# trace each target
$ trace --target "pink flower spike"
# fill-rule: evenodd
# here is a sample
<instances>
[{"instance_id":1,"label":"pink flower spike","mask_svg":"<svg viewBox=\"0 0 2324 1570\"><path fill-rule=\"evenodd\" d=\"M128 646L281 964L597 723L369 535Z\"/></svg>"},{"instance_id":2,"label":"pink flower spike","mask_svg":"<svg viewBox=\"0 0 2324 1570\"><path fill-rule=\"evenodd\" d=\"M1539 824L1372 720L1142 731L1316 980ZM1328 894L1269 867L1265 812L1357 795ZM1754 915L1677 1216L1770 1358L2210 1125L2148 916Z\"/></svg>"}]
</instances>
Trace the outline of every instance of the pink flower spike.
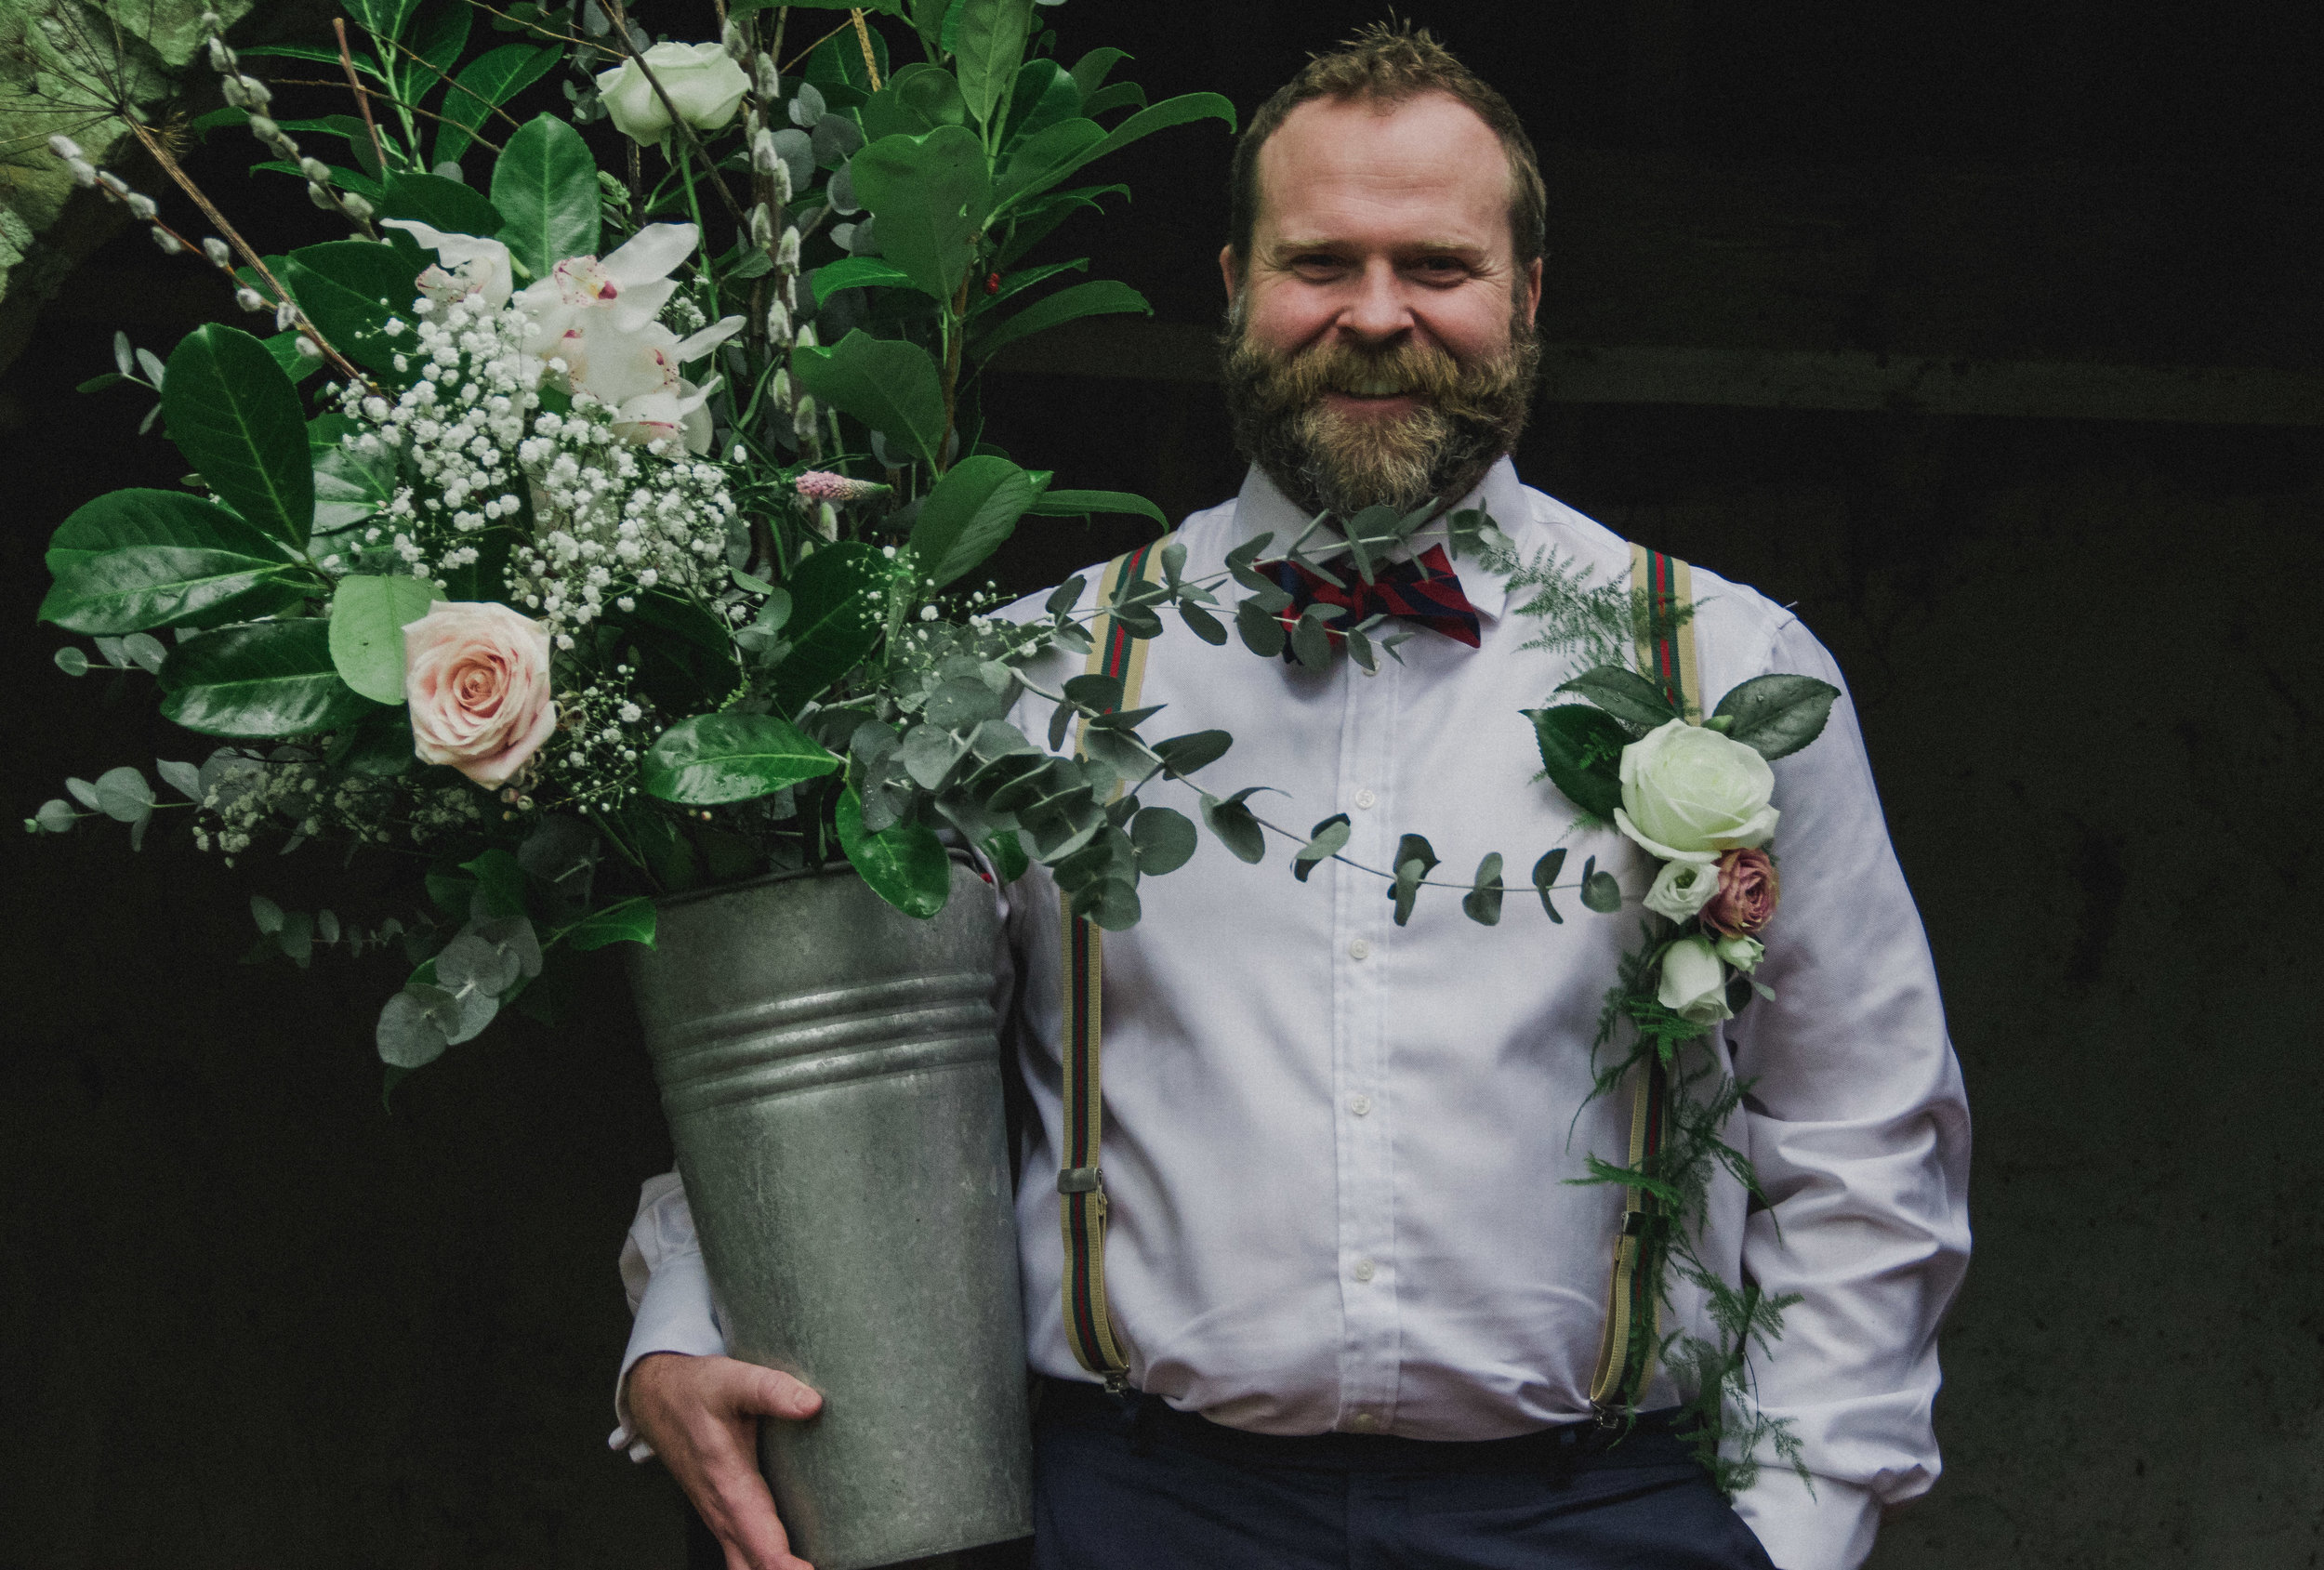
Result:
<instances>
[{"instance_id":1,"label":"pink flower spike","mask_svg":"<svg viewBox=\"0 0 2324 1570\"><path fill-rule=\"evenodd\" d=\"M842 506L881 498L891 495L891 487L883 483L853 479L834 472L811 470L799 474L794 482L796 492L804 500Z\"/></svg>"}]
</instances>

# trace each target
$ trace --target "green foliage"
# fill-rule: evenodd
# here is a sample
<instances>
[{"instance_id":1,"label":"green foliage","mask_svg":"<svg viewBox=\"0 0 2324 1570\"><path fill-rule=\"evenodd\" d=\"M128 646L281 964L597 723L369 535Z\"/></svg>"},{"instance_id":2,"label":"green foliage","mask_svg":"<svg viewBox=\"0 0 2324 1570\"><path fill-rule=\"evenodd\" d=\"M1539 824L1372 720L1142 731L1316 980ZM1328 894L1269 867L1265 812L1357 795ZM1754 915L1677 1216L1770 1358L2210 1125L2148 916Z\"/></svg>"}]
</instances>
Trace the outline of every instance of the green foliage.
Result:
<instances>
[{"instance_id":1,"label":"green foliage","mask_svg":"<svg viewBox=\"0 0 2324 1570\"><path fill-rule=\"evenodd\" d=\"M292 253L279 274L301 309L332 345L363 366L399 384L403 379L393 367L398 348L410 348L408 331L401 345L383 330L390 318L410 318L415 271L408 255L398 247L358 241L341 241L304 247Z\"/></svg>"},{"instance_id":2,"label":"green foliage","mask_svg":"<svg viewBox=\"0 0 2324 1570\"><path fill-rule=\"evenodd\" d=\"M779 716L728 713L698 716L681 720L666 731L645 756L641 780L648 794L664 800L698 806L749 800L793 784L838 772L842 760Z\"/></svg>"},{"instance_id":3,"label":"green foliage","mask_svg":"<svg viewBox=\"0 0 2324 1570\"><path fill-rule=\"evenodd\" d=\"M310 735L358 719L375 706L341 680L331 655L327 623L318 619L244 624L202 633L172 648L159 674L163 715L191 731L221 737L283 739Z\"/></svg>"},{"instance_id":4,"label":"green foliage","mask_svg":"<svg viewBox=\"0 0 2324 1570\"><path fill-rule=\"evenodd\" d=\"M890 567L876 549L859 543L844 542L821 548L792 574L788 587L793 608L785 630L794 646L774 673L774 692L777 702L793 711L854 668L876 647L881 636Z\"/></svg>"},{"instance_id":5,"label":"green foliage","mask_svg":"<svg viewBox=\"0 0 2324 1570\"><path fill-rule=\"evenodd\" d=\"M336 588L327 642L336 670L350 688L376 703L392 706L404 702L405 663L403 628L427 615L429 605L446 597L431 581L411 577L365 575L344 578Z\"/></svg>"},{"instance_id":6,"label":"green foliage","mask_svg":"<svg viewBox=\"0 0 2324 1570\"><path fill-rule=\"evenodd\" d=\"M402 219L421 222L442 232L488 237L500 235L508 224L503 215L486 195L460 182L429 174L399 173L389 176L378 213L382 220ZM390 230L400 249L412 243L414 256L418 253L406 231ZM466 6L445 6L442 12L466 18ZM407 293L410 278L404 280Z\"/></svg>"},{"instance_id":7,"label":"green foliage","mask_svg":"<svg viewBox=\"0 0 2324 1570\"><path fill-rule=\"evenodd\" d=\"M923 347L906 341L878 338L855 328L832 349L803 349L794 352L793 372L802 389L821 402L864 422L866 427L903 445L919 460L936 468L947 421L941 374L935 361Z\"/></svg>"},{"instance_id":8,"label":"green foliage","mask_svg":"<svg viewBox=\"0 0 2324 1570\"><path fill-rule=\"evenodd\" d=\"M314 493L303 414L296 389L262 345L236 329L211 323L188 335L169 358L162 404L169 436L201 474L211 492L254 527L284 545L304 547L313 517Z\"/></svg>"},{"instance_id":9,"label":"green foliage","mask_svg":"<svg viewBox=\"0 0 2324 1570\"><path fill-rule=\"evenodd\" d=\"M958 290L991 204L991 178L985 152L973 133L959 125L941 125L922 136L889 136L855 153L849 165L856 195L878 218L883 257L903 272L916 288L940 301L949 301Z\"/></svg>"},{"instance_id":10,"label":"green foliage","mask_svg":"<svg viewBox=\"0 0 2324 1570\"><path fill-rule=\"evenodd\" d=\"M1135 312L1151 316L1153 310L1139 292L1113 280L1098 280L1070 287L1048 296L1013 316L972 336L970 352L980 361L987 359L1016 340L1073 320L1098 314Z\"/></svg>"},{"instance_id":11,"label":"green foliage","mask_svg":"<svg viewBox=\"0 0 2324 1570\"><path fill-rule=\"evenodd\" d=\"M966 459L945 473L926 497L909 538L918 572L930 587L944 587L985 561L1010 534L1016 522L1037 498L1048 477L1031 474L1003 458L983 455Z\"/></svg>"},{"instance_id":12,"label":"green foliage","mask_svg":"<svg viewBox=\"0 0 2324 1570\"><path fill-rule=\"evenodd\" d=\"M875 834L865 829L861 797L852 786L838 799L835 820L838 840L850 863L882 899L908 915L926 919L940 912L949 896L950 866L944 848L931 828L914 821L900 821Z\"/></svg>"},{"instance_id":13,"label":"green foliage","mask_svg":"<svg viewBox=\"0 0 2324 1570\"><path fill-rule=\"evenodd\" d=\"M494 165L490 203L506 222L496 236L509 247L513 260L534 278L547 276L558 259L598 252L601 216L596 159L573 125L559 116L544 112L513 134Z\"/></svg>"},{"instance_id":14,"label":"green foliage","mask_svg":"<svg viewBox=\"0 0 2324 1570\"><path fill-rule=\"evenodd\" d=\"M1769 674L1745 681L1730 691L1716 706L1708 724L1724 731L1730 739L1748 745L1771 762L1803 748L1820 735L1840 692L1826 682L1799 675Z\"/></svg>"},{"instance_id":15,"label":"green foliage","mask_svg":"<svg viewBox=\"0 0 2324 1570\"><path fill-rule=\"evenodd\" d=\"M1534 725L1540 755L1551 780L1570 801L1594 818L1608 822L1621 802L1619 762L1621 751L1634 738L1615 718L1595 707L1578 704L1524 711Z\"/></svg>"},{"instance_id":16,"label":"green foliage","mask_svg":"<svg viewBox=\"0 0 2324 1570\"><path fill-rule=\"evenodd\" d=\"M469 62L454 76L442 100L442 122L437 134L433 158L436 163L458 160L493 111L555 67L562 52L556 46L512 44L499 46Z\"/></svg>"}]
</instances>

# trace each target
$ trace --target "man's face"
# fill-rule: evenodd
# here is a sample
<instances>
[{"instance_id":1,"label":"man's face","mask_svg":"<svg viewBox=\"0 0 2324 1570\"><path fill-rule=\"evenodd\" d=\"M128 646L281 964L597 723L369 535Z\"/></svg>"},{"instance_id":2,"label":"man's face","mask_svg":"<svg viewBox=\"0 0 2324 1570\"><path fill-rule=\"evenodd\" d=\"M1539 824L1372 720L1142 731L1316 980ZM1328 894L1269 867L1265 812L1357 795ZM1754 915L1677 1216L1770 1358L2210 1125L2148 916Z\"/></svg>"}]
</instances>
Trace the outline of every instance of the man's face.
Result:
<instances>
[{"instance_id":1,"label":"man's face","mask_svg":"<svg viewBox=\"0 0 2324 1570\"><path fill-rule=\"evenodd\" d=\"M1537 358L1531 324L1540 288L1540 262L1517 272L1509 223L1511 167L1497 136L1472 111L1450 97L1433 93L1393 106L1319 99L1298 106L1260 150L1259 202L1247 275L1237 278L1231 248L1221 255L1231 303L1226 389L1239 444L1299 504L1344 516L1379 502L1406 509L1433 495L1449 500L1472 488L1521 429Z\"/></svg>"}]
</instances>

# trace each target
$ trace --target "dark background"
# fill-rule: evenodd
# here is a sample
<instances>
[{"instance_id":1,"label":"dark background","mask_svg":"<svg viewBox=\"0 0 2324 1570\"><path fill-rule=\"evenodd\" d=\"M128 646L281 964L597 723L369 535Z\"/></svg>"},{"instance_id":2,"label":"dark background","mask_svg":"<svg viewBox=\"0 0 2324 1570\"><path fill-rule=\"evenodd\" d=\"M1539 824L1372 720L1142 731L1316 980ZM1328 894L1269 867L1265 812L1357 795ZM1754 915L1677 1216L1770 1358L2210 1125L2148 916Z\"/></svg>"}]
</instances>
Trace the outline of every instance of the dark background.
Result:
<instances>
[{"instance_id":1,"label":"dark background","mask_svg":"<svg viewBox=\"0 0 2324 1570\"><path fill-rule=\"evenodd\" d=\"M2324 1545L2324 1332L2316 949L2318 655L2310 620L2324 490L2317 7L2067 0L1935 6L1627 0L1623 4L1409 7L1510 96L1539 142L1552 198L1544 331L1557 347L1520 472L1613 527L1792 601L1850 673L1902 862L1923 904L1976 1115L1975 1265L1946 1338L1945 1481L1884 1532L1875 1566L2305 1566ZM678 1564L680 1507L664 1477L602 1449L626 1316L613 1261L640 1180L667 1166L667 1140L617 974L555 1031L517 1021L414 1078L385 1112L369 1028L391 966L242 967L252 890L292 903L331 873L327 851L223 869L158 827L139 855L102 823L63 838L1 839L11 939L0 956L9 1024L0 1067L0 1566ZM0 386L0 508L13 814L111 765L207 751L154 719L143 678L64 678L33 617L46 533L88 496L180 472L133 389L75 397L118 326L159 352L227 305L212 279L126 234L73 278ZM1144 490L1175 515L1229 495L1240 477L1205 369L1230 141L1214 125L1161 135L1115 161L1135 202L1066 231L1155 302L1158 325L1109 323L991 382L994 434L1066 484ZM1246 112L1300 62L1378 9L1276 0L1074 4L1050 13L1066 56L1117 44L1151 93L1221 89ZM197 165L220 203L279 244L333 236L288 181L244 181L242 138L226 132ZM1119 521L1029 525L1004 564L1030 589L1139 537ZM709 28L646 7L646 25L690 38Z\"/></svg>"}]
</instances>

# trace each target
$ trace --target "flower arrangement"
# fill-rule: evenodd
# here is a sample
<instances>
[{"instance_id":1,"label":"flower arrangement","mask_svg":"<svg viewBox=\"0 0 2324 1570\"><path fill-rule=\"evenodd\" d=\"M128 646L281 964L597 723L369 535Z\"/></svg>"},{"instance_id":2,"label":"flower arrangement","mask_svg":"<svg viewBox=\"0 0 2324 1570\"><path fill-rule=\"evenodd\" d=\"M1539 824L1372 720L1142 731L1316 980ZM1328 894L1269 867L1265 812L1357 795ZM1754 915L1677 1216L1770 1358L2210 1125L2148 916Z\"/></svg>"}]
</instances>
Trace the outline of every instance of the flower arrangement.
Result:
<instances>
[{"instance_id":1,"label":"flower arrangement","mask_svg":"<svg viewBox=\"0 0 2324 1570\"><path fill-rule=\"evenodd\" d=\"M1051 646L1087 647L1069 597L1029 621L1007 621L971 576L1025 517L1159 511L1134 495L1061 490L983 441L979 371L1009 343L1084 314L1146 309L1126 284L1070 280L1088 261L1025 259L1063 220L1107 193L1066 184L1075 172L1145 134L1233 112L1208 93L1149 104L1105 48L1063 64L1031 0L838 11L838 27L786 58L785 30L818 9L734 9L718 42L654 41L615 5L523 6L497 20L520 39L469 57L467 0L357 7L358 38L237 53L205 19L227 111L354 236L269 257L249 246L158 141L150 151L218 233L196 244L150 198L59 137L50 150L179 253L231 275L242 308L274 319L271 337L209 323L163 357L122 351L122 376L159 392L163 428L194 471L185 491L120 490L80 508L54 535L43 619L95 641L59 652L69 673L100 663L152 674L165 717L218 744L205 761L160 764L200 847L230 857L327 839L407 862L414 905L356 920L253 904L261 930L288 955L399 940L416 968L380 1013L377 1048L394 1074L428 1063L530 992L542 1003L573 954L654 934L654 895L771 872L847 863L899 908L931 915L947 891L946 841L976 847L1005 871L1073 862L1091 912L1116 926L1136 919L1135 882L1185 860L1192 823L1136 792L1223 753L1222 735L1147 744L1116 716L1096 762L1058 764L1006 721L1028 662ZM141 835L164 804L141 769L120 767L39 808L27 827L47 833L108 814ZM288 57L339 65L362 118L277 121L260 60ZM515 122L499 106L561 65L574 110ZM1103 693L1055 693L1061 721L1106 714ZM891 66L882 29L902 21L926 59ZM315 157L297 136L343 139L351 167ZM492 152L488 178L467 182L478 148Z\"/></svg>"}]
</instances>

